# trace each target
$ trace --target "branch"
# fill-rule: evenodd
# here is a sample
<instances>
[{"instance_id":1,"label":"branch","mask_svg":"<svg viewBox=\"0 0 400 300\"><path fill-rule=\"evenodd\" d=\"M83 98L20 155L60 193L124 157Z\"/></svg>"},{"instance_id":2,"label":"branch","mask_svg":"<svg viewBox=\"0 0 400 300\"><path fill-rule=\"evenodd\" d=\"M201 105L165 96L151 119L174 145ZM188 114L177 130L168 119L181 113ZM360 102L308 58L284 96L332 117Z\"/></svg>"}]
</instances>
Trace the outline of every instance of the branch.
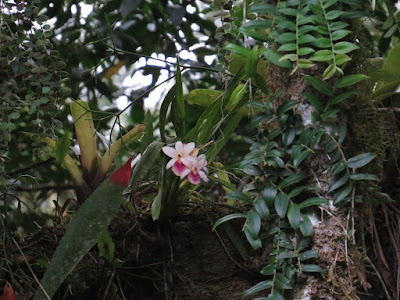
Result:
<instances>
[{"instance_id":1,"label":"branch","mask_svg":"<svg viewBox=\"0 0 400 300\"><path fill-rule=\"evenodd\" d=\"M7 172L6 171L6 176L11 176L17 174L22 173L26 171L37 167L50 162L54 160L55 159L51 158L49 159L44 161L40 161L34 162L30 164L13 169Z\"/></svg>"},{"instance_id":2,"label":"branch","mask_svg":"<svg viewBox=\"0 0 400 300\"><path fill-rule=\"evenodd\" d=\"M77 185L69 184L61 184L48 183L44 184L30 185L26 185L18 184L12 185L12 188L16 191L25 191L29 192L33 191L46 190L46 191L51 190L60 190L75 189Z\"/></svg>"}]
</instances>

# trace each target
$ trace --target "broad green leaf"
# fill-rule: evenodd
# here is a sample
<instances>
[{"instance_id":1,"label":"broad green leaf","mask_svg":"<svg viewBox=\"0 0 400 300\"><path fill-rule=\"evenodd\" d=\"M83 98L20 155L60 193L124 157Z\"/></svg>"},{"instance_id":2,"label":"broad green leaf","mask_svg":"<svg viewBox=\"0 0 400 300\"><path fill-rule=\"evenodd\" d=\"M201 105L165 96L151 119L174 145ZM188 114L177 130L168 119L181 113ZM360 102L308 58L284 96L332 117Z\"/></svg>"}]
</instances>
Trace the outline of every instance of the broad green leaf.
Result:
<instances>
[{"instance_id":1,"label":"broad green leaf","mask_svg":"<svg viewBox=\"0 0 400 300\"><path fill-rule=\"evenodd\" d=\"M298 57L296 54L285 54L287 55L282 55L284 56L280 57L278 62L282 62L286 60L295 61L299 58Z\"/></svg>"},{"instance_id":2,"label":"broad green leaf","mask_svg":"<svg viewBox=\"0 0 400 300\"><path fill-rule=\"evenodd\" d=\"M314 45L320 48L331 48L332 44L331 40L328 38L322 37L320 37L315 40Z\"/></svg>"},{"instance_id":3,"label":"broad green leaf","mask_svg":"<svg viewBox=\"0 0 400 300\"><path fill-rule=\"evenodd\" d=\"M290 101L285 101L282 105L281 104L277 110L277 114L280 115L284 114L285 113L300 103L296 100L288 100Z\"/></svg>"},{"instance_id":4,"label":"broad green leaf","mask_svg":"<svg viewBox=\"0 0 400 300\"><path fill-rule=\"evenodd\" d=\"M303 25L298 28L298 35L301 36L302 36L309 32L314 31L315 31L315 26L313 25ZM312 42L316 39L314 37L314 40Z\"/></svg>"},{"instance_id":5,"label":"broad green leaf","mask_svg":"<svg viewBox=\"0 0 400 300\"><path fill-rule=\"evenodd\" d=\"M266 220L270 214L270 212L266 202L264 198L258 198L254 203L254 208L260 217L264 220Z\"/></svg>"},{"instance_id":6,"label":"broad green leaf","mask_svg":"<svg viewBox=\"0 0 400 300\"><path fill-rule=\"evenodd\" d=\"M270 204L274 203L278 190L279 189L275 186L267 186L269 187L265 187L263 193L263 197L266 201L269 205Z\"/></svg>"},{"instance_id":7,"label":"broad green leaf","mask_svg":"<svg viewBox=\"0 0 400 300\"><path fill-rule=\"evenodd\" d=\"M346 62L351 60L351 59L348 55L344 54L335 54L335 61L338 66L339 66L345 63Z\"/></svg>"},{"instance_id":8,"label":"broad green leaf","mask_svg":"<svg viewBox=\"0 0 400 300\"><path fill-rule=\"evenodd\" d=\"M345 37L346 36L352 32L350 30L346 30L342 29L340 30L339 30L332 32L332 40L334 41L339 40Z\"/></svg>"},{"instance_id":9,"label":"broad green leaf","mask_svg":"<svg viewBox=\"0 0 400 300\"><path fill-rule=\"evenodd\" d=\"M97 244L100 254L104 257L111 263L113 263L114 259L115 243L114 245L113 241L107 229L101 236L98 241Z\"/></svg>"},{"instance_id":10,"label":"broad green leaf","mask_svg":"<svg viewBox=\"0 0 400 300\"><path fill-rule=\"evenodd\" d=\"M374 159L376 156L375 154L369 153L365 153L358 155L351 158L346 161L347 165L351 168L359 168L364 166Z\"/></svg>"},{"instance_id":11,"label":"broad green leaf","mask_svg":"<svg viewBox=\"0 0 400 300\"><path fill-rule=\"evenodd\" d=\"M230 220L240 218L246 218L247 216L246 214L242 213L236 213L228 215L227 215L217 220L214 225L212 229L213 232L219 225L220 225Z\"/></svg>"},{"instance_id":12,"label":"broad green leaf","mask_svg":"<svg viewBox=\"0 0 400 300\"><path fill-rule=\"evenodd\" d=\"M344 14L344 11L336 10L333 10L329 11L326 15L327 19L330 20L336 19L340 17L340 16Z\"/></svg>"},{"instance_id":13,"label":"broad green leaf","mask_svg":"<svg viewBox=\"0 0 400 300\"><path fill-rule=\"evenodd\" d=\"M294 128L290 128L290 129L284 132L283 132L282 136L282 140L283 144L287 147L287 146L291 145L294 140L296 136L296 129Z\"/></svg>"},{"instance_id":14,"label":"broad green leaf","mask_svg":"<svg viewBox=\"0 0 400 300\"><path fill-rule=\"evenodd\" d=\"M250 295L251 295L270 288L273 286L273 281L269 280L267 280L265 281L259 282L259 283L247 290L243 293L241 298L243 299Z\"/></svg>"},{"instance_id":15,"label":"broad green leaf","mask_svg":"<svg viewBox=\"0 0 400 300\"><path fill-rule=\"evenodd\" d=\"M316 258L320 257L320 253L316 250L307 250L299 254L299 258L301 262L302 261L307 260L312 258Z\"/></svg>"},{"instance_id":16,"label":"broad green leaf","mask_svg":"<svg viewBox=\"0 0 400 300\"><path fill-rule=\"evenodd\" d=\"M289 279L285 277L282 273L278 273L275 275L274 286L277 288L282 290L285 289L292 289L292 287Z\"/></svg>"},{"instance_id":17,"label":"broad green leaf","mask_svg":"<svg viewBox=\"0 0 400 300\"><path fill-rule=\"evenodd\" d=\"M49 265L40 283L46 291L50 298L52 298L57 289L65 279L73 270L87 253L96 243L101 236L105 231L117 212L122 202L126 198L122 195L123 187L113 184L110 180L106 180L86 199L74 216L58 246ZM35 300L47 299L39 287L33 299Z\"/></svg>"},{"instance_id":18,"label":"broad green leaf","mask_svg":"<svg viewBox=\"0 0 400 300\"><path fill-rule=\"evenodd\" d=\"M244 228L244 232L247 240L251 246L254 250L261 249L262 247L262 243L260 237L254 237L250 231L247 225L245 225Z\"/></svg>"},{"instance_id":19,"label":"broad green leaf","mask_svg":"<svg viewBox=\"0 0 400 300\"><path fill-rule=\"evenodd\" d=\"M270 265L265 266L260 272L261 274L266 276L273 275L275 271L275 269L274 265L268 264Z\"/></svg>"},{"instance_id":20,"label":"broad green leaf","mask_svg":"<svg viewBox=\"0 0 400 300\"><path fill-rule=\"evenodd\" d=\"M287 213L287 217L292 228L297 229L299 228L299 226L301 219L300 209L298 205L291 202L290 201L289 207Z\"/></svg>"},{"instance_id":21,"label":"broad green leaf","mask_svg":"<svg viewBox=\"0 0 400 300\"><path fill-rule=\"evenodd\" d=\"M367 78L368 78L368 76L363 74L352 74L354 75L349 75L342 78L336 83L336 87L339 88L341 88L353 85Z\"/></svg>"},{"instance_id":22,"label":"broad green leaf","mask_svg":"<svg viewBox=\"0 0 400 300\"><path fill-rule=\"evenodd\" d=\"M255 240L258 236L259 232L261 228L261 219L257 212L253 209L249 211L249 212L247 215L247 220L245 224L245 227L247 227L250 233Z\"/></svg>"},{"instance_id":23,"label":"broad green leaf","mask_svg":"<svg viewBox=\"0 0 400 300\"><path fill-rule=\"evenodd\" d=\"M349 181L350 177L350 175L346 172L342 172L331 179L329 186L328 192L331 192L337 189L342 186Z\"/></svg>"},{"instance_id":24,"label":"broad green leaf","mask_svg":"<svg viewBox=\"0 0 400 300\"><path fill-rule=\"evenodd\" d=\"M305 92L304 95L308 101L317 111L322 112L324 109L324 104L313 94L309 92Z\"/></svg>"},{"instance_id":25,"label":"broad green leaf","mask_svg":"<svg viewBox=\"0 0 400 300\"><path fill-rule=\"evenodd\" d=\"M301 209L312 206L324 204L329 204L329 201L326 199L325 198L313 197L301 202L301 203L298 204L299 208L300 209Z\"/></svg>"},{"instance_id":26,"label":"broad green leaf","mask_svg":"<svg viewBox=\"0 0 400 300\"><path fill-rule=\"evenodd\" d=\"M286 212L288 207L289 202L289 198L287 194L280 192L275 199L274 205L277 213L280 217L280 218L284 218L286 216Z\"/></svg>"},{"instance_id":27,"label":"broad green leaf","mask_svg":"<svg viewBox=\"0 0 400 300\"><path fill-rule=\"evenodd\" d=\"M313 226L308 216L304 215L302 215L302 220L300 223L299 227L301 232L304 237L309 237L313 235Z\"/></svg>"},{"instance_id":28,"label":"broad green leaf","mask_svg":"<svg viewBox=\"0 0 400 300\"><path fill-rule=\"evenodd\" d=\"M305 190L311 190L315 191L320 192L320 188L316 186L312 185L308 186L301 186L297 187L290 191L289 195L288 193L289 198L293 198L299 195Z\"/></svg>"},{"instance_id":29,"label":"broad green leaf","mask_svg":"<svg viewBox=\"0 0 400 300\"><path fill-rule=\"evenodd\" d=\"M229 43L222 49L226 50L231 51L241 56L246 58L250 53L251 52L249 49L239 45L231 43Z\"/></svg>"},{"instance_id":30,"label":"broad green leaf","mask_svg":"<svg viewBox=\"0 0 400 300\"><path fill-rule=\"evenodd\" d=\"M328 95L326 96L331 96L333 92L332 91L328 85L324 82L312 76L308 75L307 75L303 77L305 78L305 80L311 84L314 88L323 94Z\"/></svg>"},{"instance_id":31,"label":"broad green leaf","mask_svg":"<svg viewBox=\"0 0 400 300\"><path fill-rule=\"evenodd\" d=\"M334 43L333 49L336 54L345 54L353 51L360 48L356 45L352 43L343 41L344 42L339 42L335 44Z\"/></svg>"},{"instance_id":32,"label":"broad green leaf","mask_svg":"<svg viewBox=\"0 0 400 300\"><path fill-rule=\"evenodd\" d=\"M299 48L298 51L298 55L303 56L303 55L307 55L316 51L313 48L309 47L301 47L303 48Z\"/></svg>"},{"instance_id":33,"label":"broad green leaf","mask_svg":"<svg viewBox=\"0 0 400 300\"><path fill-rule=\"evenodd\" d=\"M293 167L297 169L301 163L308 155L311 151L308 149L302 150L299 154L294 157L293 162Z\"/></svg>"},{"instance_id":34,"label":"broad green leaf","mask_svg":"<svg viewBox=\"0 0 400 300\"><path fill-rule=\"evenodd\" d=\"M189 103L198 105L203 106L208 106L212 104L214 102L221 96L222 92L217 90L205 89L195 89L191 91L190 91L185 100Z\"/></svg>"},{"instance_id":35,"label":"broad green leaf","mask_svg":"<svg viewBox=\"0 0 400 300\"><path fill-rule=\"evenodd\" d=\"M238 31L243 34L247 36L249 36L255 39L263 42L267 42L269 38L267 34L264 34L259 32L254 29L244 27L240 27Z\"/></svg>"},{"instance_id":36,"label":"broad green leaf","mask_svg":"<svg viewBox=\"0 0 400 300\"><path fill-rule=\"evenodd\" d=\"M233 193L226 194L224 198L231 198L236 200L245 202L246 203L251 203L253 202L251 198L247 195L242 192L236 191L231 192Z\"/></svg>"},{"instance_id":37,"label":"broad green leaf","mask_svg":"<svg viewBox=\"0 0 400 300\"><path fill-rule=\"evenodd\" d=\"M232 109L243 97L243 96L247 90L247 81L246 84L239 84L233 91L229 99L229 101L227 104L227 109Z\"/></svg>"},{"instance_id":38,"label":"broad green leaf","mask_svg":"<svg viewBox=\"0 0 400 300\"><path fill-rule=\"evenodd\" d=\"M298 59L298 67L304 69L310 68L314 66L315 65L311 60L305 59Z\"/></svg>"},{"instance_id":39,"label":"broad green leaf","mask_svg":"<svg viewBox=\"0 0 400 300\"><path fill-rule=\"evenodd\" d=\"M353 90L351 90L344 93L340 94L329 100L328 105L328 106L337 104L341 102L351 96L357 94L357 91Z\"/></svg>"},{"instance_id":40,"label":"broad green leaf","mask_svg":"<svg viewBox=\"0 0 400 300\"><path fill-rule=\"evenodd\" d=\"M164 191L163 192L163 187L161 186L151 206L151 213L153 221L158 220L160 216L162 207L162 202Z\"/></svg>"},{"instance_id":41,"label":"broad green leaf","mask_svg":"<svg viewBox=\"0 0 400 300\"><path fill-rule=\"evenodd\" d=\"M282 180L280 184L279 183L279 188L282 189L283 189L289 186L299 182L305 178L307 177L307 176L301 173L295 173Z\"/></svg>"},{"instance_id":42,"label":"broad green leaf","mask_svg":"<svg viewBox=\"0 0 400 300\"><path fill-rule=\"evenodd\" d=\"M282 44L296 40L296 35L297 34L288 32L278 35L275 39L275 41Z\"/></svg>"},{"instance_id":43,"label":"broad green leaf","mask_svg":"<svg viewBox=\"0 0 400 300\"><path fill-rule=\"evenodd\" d=\"M333 55L331 50L320 50L316 52L310 57L310 60L315 61L329 61L333 59Z\"/></svg>"},{"instance_id":44,"label":"broad green leaf","mask_svg":"<svg viewBox=\"0 0 400 300\"><path fill-rule=\"evenodd\" d=\"M351 184L346 184L337 191L334 196L334 203L332 204L337 205L342 204L347 196L351 193L352 189L352 188Z\"/></svg>"},{"instance_id":45,"label":"broad green leaf","mask_svg":"<svg viewBox=\"0 0 400 300\"><path fill-rule=\"evenodd\" d=\"M269 48L268 48L263 51L263 53L264 57L269 61L274 64L280 67L282 67L290 69L292 68L292 64L288 61L287 60L283 61L279 61L282 55Z\"/></svg>"},{"instance_id":46,"label":"broad green leaf","mask_svg":"<svg viewBox=\"0 0 400 300\"><path fill-rule=\"evenodd\" d=\"M63 163L63 161L65 157L68 153L69 149L71 143L70 142L69 133L70 132L66 131L61 138L58 139L55 146L55 157L58 162Z\"/></svg>"},{"instance_id":47,"label":"broad green leaf","mask_svg":"<svg viewBox=\"0 0 400 300\"><path fill-rule=\"evenodd\" d=\"M297 42L300 46L301 45L308 43L307 44L316 42L317 39L312 35L310 34L305 34L301 36L300 36Z\"/></svg>"},{"instance_id":48,"label":"broad green leaf","mask_svg":"<svg viewBox=\"0 0 400 300\"><path fill-rule=\"evenodd\" d=\"M246 59L245 65L244 67L245 77L251 78L252 77L257 73L257 64L260 56L260 52L257 46L254 46L247 58Z\"/></svg>"},{"instance_id":49,"label":"broad green leaf","mask_svg":"<svg viewBox=\"0 0 400 300\"><path fill-rule=\"evenodd\" d=\"M294 43L286 43L288 44L283 44L282 46L277 49L277 51L282 52L289 51L293 51L297 49L297 45Z\"/></svg>"},{"instance_id":50,"label":"broad green leaf","mask_svg":"<svg viewBox=\"0 0 400 300\"><path fill-rule=\"evenodd\" d=\"M373 174L357 173L355 174L351 174L350 177L353 180L367 180L380 181L378 177L377 176Z\"/></svg>"},{"instance_id":51,"label":"broad green leaf","mask_svg":"<svg viewBox=\"0 0 400 300\"><path fill-rule=\"evenodd\" d=\"M334 22L330 24L330 29L333 31L335 31L345 28L349 26L349 24L342 21L337 21L339 22Z\"/></svg>"},{"instance_id":52,"label":"broad green leaf","mask_svg":"<svg viewBox=\"0 0 400 300\"><path fill-rule=\"evenodd\" d=\"M380 75L380 79L378 82L377 90L390 83L395 81L399 81L400 79L400 71L398 67L400 64L400 43L397 43L389 52L389 53L386 59Z\"/></svg>"},{"instance_id":53,"label":"broad green leaf","mask_svg":"<svg viewBox=\"0 0 400 300\"><path fill-rule=\"evenodd\" d=\"M264 19L257 19L249 21L245 23L240 27L251 28L255 28L266 29L270 27L271 27L271 21Z\"/></svg>"},{"instance_id":54,"label":"broad green leaf","mask_svg":"<svg viewBox=\"0 0 400 300\"><path fill-rule=\"evenodd\" d=\"M319 272L319 273L323 272L323 270L320 266L313 264L301 264L301 271L304 272Z\"/></svg>"},{"instance_id":55,"label":"broad green leaf","mask_svg":"<svg viewBox=\"0 0 400 300\"><path fill-rule=\"evenodd\" d=\"M325 70L323 74L323 79L326 80L330 78L336 73L337 69L337 67L333 64L332 64L328 66Z\"/></svg>"},{"instance_id":56,"label":"broad green leaf","mask_svg":"<svg viewBox=\"0 0 400 300\"><path fill-rule=\"evenodd\" d=\"M257 5L253 5L248 8L247 13L274 13L276 9L276 7L275 5L267 4L259 4Z\"/></svg>"}]
</instances>

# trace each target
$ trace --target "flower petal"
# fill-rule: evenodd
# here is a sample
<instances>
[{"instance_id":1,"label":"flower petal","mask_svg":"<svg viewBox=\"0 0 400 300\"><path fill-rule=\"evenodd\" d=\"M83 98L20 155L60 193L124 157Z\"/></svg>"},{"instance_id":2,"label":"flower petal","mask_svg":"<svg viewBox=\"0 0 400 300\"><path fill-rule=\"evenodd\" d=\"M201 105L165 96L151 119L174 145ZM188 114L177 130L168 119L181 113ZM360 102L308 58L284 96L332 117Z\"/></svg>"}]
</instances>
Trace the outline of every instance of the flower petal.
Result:
<instances>
[{"instance_id":1,"label":"flower petal","mask_svg":"<svg viewBox=\"0 0 400 300\"><path fill-rule=\"evenodd\" d=\"M178 159L174 158L172 159L167 163L166 168L167 169L171 168L175 163L177 160Z\"/></svg>"},{"instance_id":2,"label":"flower petal","mask_svg":"<svg viewBox=\"0 0 400 300\"><path fill-rule=\"evenodd\" d=\"M177 154L181 154L184 148L184 147L181 141L177 141L179 142L176 142L175 147Z\"/></svg>"},{"instance_id":3,"label":"flower petal","mask_svg":"<svg viewBox=\"0 0 400 300\"><path fill-rule=\"evenodd\" d=\"M184 156L189 156L195 147L195 143L193 142L189 143L184 146L183 152Z\"/></svg>"},{"instance_id":4,"label":"flower petal","mask_svg":"<svg viewBox=\"0 0 400 300\"><path fill-rule=\"evenodd\" d=\"M178 154L177 156L177 152L174 148L166 146L164 147L162 147L162 151L168 156L172 158L177 158Z\"/></svg>"},{"instance_id":5,"label":"flower petal","mask_svg":"<svg viewBox=\"0 0 400 300\"><path fill-rule=\"evenodd\" d=\"M208 178L205 172L201 170L200 169L199 174L200 177L203 181L208 182Z\"/></svg>"},{"instance_id":6,"label":"flower petal","mask_svg":"<svg viewBox=\"0 0 400 300\"><path fill-rule=\"evenodd\" d=\"M181 173L180 178L182 179L187 176L190 172L190 169L186 168L186 170L185 170Z\"/></svg>"},{"instance_id":7,"label":"flower petal","mask_svg":"<svg viewBox=\"0 0 400 300\"><path fill-rule=\"evenodd\" d=\"M188 180L193 184L200 184L200 175L196 173L192 172L191 171L188 175Z\"/></svg>"},{"instance_id":8,"label":"flower petal","mask_svg":"<svg viewBox=\"0 0 400 300\"><path fill-rule=\"evenodd\" d=\"M188 168L179 160L177 160L174 164L172 168L172 172L173 171L175 175L180 176L181 176L181 174Z\"/></svg>"},{"instance_id":9,"label":"flower petal","mask_svg":"<svg viewBox=\"0 0 400 300\"><path fill-rule=\"evenodd\" d=\"M181 161L186 167L191 168L197 165L197 158L190 156L185 156L187 157L183 157L180 159Z\"/></svg>"}]
</instances>

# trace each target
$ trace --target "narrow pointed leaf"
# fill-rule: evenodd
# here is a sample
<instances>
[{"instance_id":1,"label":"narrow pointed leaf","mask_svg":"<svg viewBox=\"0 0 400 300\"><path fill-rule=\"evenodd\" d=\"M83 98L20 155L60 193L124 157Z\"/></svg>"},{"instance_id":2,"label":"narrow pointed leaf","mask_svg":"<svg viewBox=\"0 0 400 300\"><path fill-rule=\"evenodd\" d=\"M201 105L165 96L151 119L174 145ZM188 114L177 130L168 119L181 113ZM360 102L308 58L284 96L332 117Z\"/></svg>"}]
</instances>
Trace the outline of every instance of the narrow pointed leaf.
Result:
<instances>
[{"instance_id":1,"label":"narrow pointed leaf","mask_svg":"<svg viewBox=\"0 0 400 300\"><path fill-rule=\"evenodd\" d=\"M251 295L270 288L273 286L273 282L270 280L266 280L268 281L264 281L260 282L251 288L245 291L242 296L241 298L243 299L250 295Z\"/></svg>"},{"instance_id":2,"label":"narrow pointed leaf","mask_svg":"<svg viewBox=\"0 0 400 300\"><path fill-rule=\"evenodd\" d=\"M302 220L300 223L299 227L301 232L304 237L309 237L313 235L313 226L308 216L304 215L302 216Z\"/></svg>"},{"instance_id":3,"label":"narrow pointed leaf","mask_svg":"<svg viewBox=\"0 0 400 300\"><path fill-rule=\"evenodd\" d=\"M283 56L271 49L268 48L264 50L263 54L266 59L272 63L280 67L289 68L287 69L292 69L292 65L289 61L285 60L286 61L280 61L280 58Z\"/></svg>"},{"instance_id":4,"label":"narrow pointed leaf","mask_svg":"<svg viewBox=\"0 0 400 300\"><path fill-rule=\"evenodd\" d=\"M368 180L379 181L379 178L375 175L373 174L357 173L355 174L350 175L350 178L353 180Z\"/></svg>"},{"instance_id":5,"label":"narrow pointed leaf","mask_svg":"<svg viewBox=\"0 0 400 300\"><path fill-rule=\"evenodd\" d=\"M288 212L287 210L287 215L289 222L292 227L292 228L297 229L299 228L299 226L301 219L300 209L298 205L291 202L290 201Z\"/></svg>"},{"instance_id":6,"label":"narrow pointed leaf","mask_svg":"<svg viewBox=\"0 0 400 300\"><path fill-rule=\"evenodd\" d=\"M368 76L363 74L352 74L354 75L349 75L344 77L340 79L336 85L337 88L341 88L353 85L367 78L368 78Z\"/></svg>"},{"instance_id":7,"label":"narrow pointed leaf","mask_svg":"<svg viewBox=\"0 0 400 300\"><path fill-rule=\"evenodd\" d=\"M304 272L316 272L320 273L324 271L323 270L320 266L313 264L301 264L301 271Z\"/></svg>"},{"instance_id":8,"label":"narrow pointed leaf","mask_svg":"<svg viewBox=\"0 0 400 300\"><path fill-rule=\"evenodd\" d=\"M305 78L305 80L311 84L314 88L323 94L330 96L331 96L333 92L332 91L330 87L324 82L312 76L307 75L303 77Z\"/></svg>"},{"instance_id":9,"label":"narrow pointed leaf","mask_svg":"<svg viewBox=\"0 0 400 300\"><path fill-rule=\"evenodd\" d=\"M329 204L329 201L326 199L325 198L313 197L314 198L310 198L298 204L299 208L301 209L312 206L324 204Z\"/></svg>"},{"instance_id":10,"label":"narrow pointed leaf","mask_svg":"<svg viewBox=\"0 0 400 300\"><path fill-rule=\"evenodd\" d=\"M280 218L284 218L286 216L286 212L288 207L289 201L287 194L283 193L279 193L275 199L274 205L275 203L275 209Z\"/></svg>"},{"instance_id":11,"label":"narrow pointed leaf","mask_svg":"<svg viewBox=\"0 0 400 300\"><path fill-rule=\"evenodd\" d=\"M364 153L351 158L346 161L347 165L351 168L359 168L364 166L374 159L376 156L375 154L369 153Z\"/></svg>"}]
</instances>

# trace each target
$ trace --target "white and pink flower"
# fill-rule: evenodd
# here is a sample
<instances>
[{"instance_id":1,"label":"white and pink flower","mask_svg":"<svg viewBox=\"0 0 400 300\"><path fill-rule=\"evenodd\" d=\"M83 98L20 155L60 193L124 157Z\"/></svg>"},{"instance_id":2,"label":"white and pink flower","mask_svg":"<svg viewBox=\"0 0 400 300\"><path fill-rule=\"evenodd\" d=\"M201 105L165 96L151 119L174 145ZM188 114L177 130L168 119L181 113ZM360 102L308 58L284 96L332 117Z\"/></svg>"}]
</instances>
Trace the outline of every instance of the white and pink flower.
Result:
<instances>
[{"instance_id":1,"label":"white and pink flower","mask_svg":"<svg viewBox=\"0 0 400 300\"><path fill-rule=\"evenodd\" d=\"M175 148L169 147L167 146L162 148L162 150L165 154L171 158L166 167L168 169L172 167L173 173L178 176L182 179L187 176L190 183L195 184L200 184L201 179L206 182L208 181L207 174L208 171L206 165L207 165L206 156L203 154L197 157L198 149L196 149L194 143L184 144L179 141L175 144Z\"/></svg>"}]
</instances>

